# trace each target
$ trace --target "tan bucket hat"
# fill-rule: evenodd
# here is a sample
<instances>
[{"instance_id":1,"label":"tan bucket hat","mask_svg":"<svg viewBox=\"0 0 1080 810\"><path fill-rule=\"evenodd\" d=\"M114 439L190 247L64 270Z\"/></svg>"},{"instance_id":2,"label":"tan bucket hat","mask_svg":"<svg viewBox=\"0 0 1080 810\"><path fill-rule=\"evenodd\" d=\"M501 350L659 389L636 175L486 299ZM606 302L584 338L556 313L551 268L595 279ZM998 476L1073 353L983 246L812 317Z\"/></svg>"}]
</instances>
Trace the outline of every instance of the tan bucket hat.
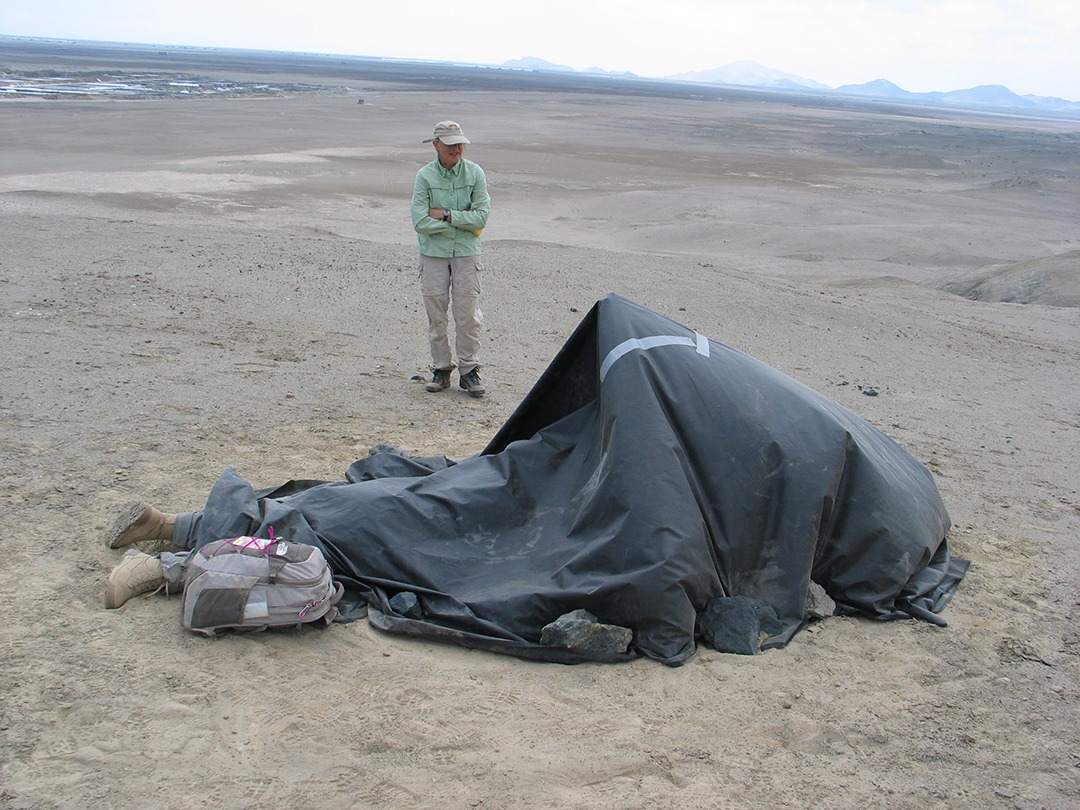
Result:
<instances>
[{"instance_id":1,"label":"tan bucket hat","mask_svg":"<svg viewBox=\"0 0 1080 810\"><path fill-rule=\"evenodd\" d=\"M469 144L470 142L468 138L464 136L460 126L456 122L450 121L441 121L435 127L434 132L432 137L424 140L423 143L427 143L437 140L446 145Z\"/></svg>"}]
</instances>

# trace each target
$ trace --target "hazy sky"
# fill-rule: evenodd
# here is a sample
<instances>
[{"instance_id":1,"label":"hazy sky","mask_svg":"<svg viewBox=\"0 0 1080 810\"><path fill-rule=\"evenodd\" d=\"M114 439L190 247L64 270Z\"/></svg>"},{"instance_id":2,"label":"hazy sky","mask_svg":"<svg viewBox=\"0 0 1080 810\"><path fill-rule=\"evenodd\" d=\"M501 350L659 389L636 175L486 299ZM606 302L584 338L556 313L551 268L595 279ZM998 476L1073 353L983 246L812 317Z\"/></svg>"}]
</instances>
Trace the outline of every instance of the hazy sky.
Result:
<instances>
[{"instance_id":1,"label":"hazy sky","mask_svg":"<svg viewBox=\"0 0 1080 810\"><path fill-rule=\"evenodd\" d=\"M593 66L654 77L711 69L736 61L751 60L833 86L887 78L909 91L952 90L999 83L1018 93L1061 97L1080 102L1080 0L529 0L183 0L0 0L0 34L157 44L247 48L499 64L530 55L579 69Z\"/></svg>"}]
</instances>

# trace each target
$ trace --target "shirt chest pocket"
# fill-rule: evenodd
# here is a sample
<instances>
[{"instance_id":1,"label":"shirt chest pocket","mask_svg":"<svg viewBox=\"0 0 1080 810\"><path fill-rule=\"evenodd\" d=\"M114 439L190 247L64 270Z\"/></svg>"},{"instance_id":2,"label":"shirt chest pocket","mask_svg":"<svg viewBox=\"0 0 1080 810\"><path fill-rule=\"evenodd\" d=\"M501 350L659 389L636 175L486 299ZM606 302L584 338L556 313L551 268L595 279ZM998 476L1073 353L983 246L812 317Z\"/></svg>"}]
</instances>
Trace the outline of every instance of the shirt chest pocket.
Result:
<instances>
[{"instance_id":1,"label":"shirt chest pocket","mask_svg":"<svg viewBox=\"0 0 1080 810\"><path fill-rule=\"evenodd\" d=\"M472 185L454 187L448 186L434 186L430 188L430 207L453 210L470 210L473 187Z\"/></svg>"}]
</instances>

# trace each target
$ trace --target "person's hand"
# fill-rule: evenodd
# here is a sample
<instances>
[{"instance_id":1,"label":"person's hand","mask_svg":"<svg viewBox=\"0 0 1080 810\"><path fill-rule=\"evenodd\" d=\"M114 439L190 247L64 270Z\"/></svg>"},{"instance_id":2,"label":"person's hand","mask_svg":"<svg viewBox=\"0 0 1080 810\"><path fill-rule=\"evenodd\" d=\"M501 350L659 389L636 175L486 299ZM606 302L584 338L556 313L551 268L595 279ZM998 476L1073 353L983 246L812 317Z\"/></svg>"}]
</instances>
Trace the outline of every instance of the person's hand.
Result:
<instances>
[{"instance_id":1,"label":"person's hand","mask_svg":"<svg viewBox=\"0 0 1080 810\"><path fill-rule=\"evenodd\" d=\"M443 218L443 214L446 209L438 208L429 208L429 217L441 221Z\"/></svg>"}]
</instances>

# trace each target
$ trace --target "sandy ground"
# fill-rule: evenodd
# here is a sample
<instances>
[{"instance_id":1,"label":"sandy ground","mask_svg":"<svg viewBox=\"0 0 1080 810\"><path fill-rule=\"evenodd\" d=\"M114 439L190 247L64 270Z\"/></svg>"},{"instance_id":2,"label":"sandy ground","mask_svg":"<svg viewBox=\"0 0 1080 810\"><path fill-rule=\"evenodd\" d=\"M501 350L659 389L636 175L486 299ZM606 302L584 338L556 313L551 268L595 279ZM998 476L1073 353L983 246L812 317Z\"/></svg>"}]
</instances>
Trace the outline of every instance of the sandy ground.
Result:
<instances>
[{"instance_id":1,"label":"sandy ground","mask_svg":"<svg viewBox=\"0 0 1080 810\"><path fill-rule=\"evenodd\" d=\"M306 67L296 75L324 89L242 98L0 100L0 477L0 601L0 808L283 808L1074 808L1080 805L1080 557L1080 310L1057 305L1076 295L1080 223L1080 126L1064 122L742 92L692 97L410 83ZM139 597L115 612L102 609L103 580L120 555L101 544L118 505L137 496L174 511L197 509L225 464L261 487L294 478L334 479L377 442L460 459L484 447L594 302L613 291L774 365L882 427L933 470L955 524L949 540L973 567L946 615L949 627L832 618L801 633L787 648L747 658L704 650L678 670L643 660L624 665L550 666L381 635L360 622L328 629L204 640L180 629L177 599ZM433 152L419 141L445 116L459 120L474 142L468 154L487 169L494 208L485 238L486 398L424 393L426 345L407 207L414 172ZM987 303L934 288L975 275L1038 304ZM8 47L0 67L26 57ZM246 76L231 62L214 75Z\"/></svg>"}]
</instances>

